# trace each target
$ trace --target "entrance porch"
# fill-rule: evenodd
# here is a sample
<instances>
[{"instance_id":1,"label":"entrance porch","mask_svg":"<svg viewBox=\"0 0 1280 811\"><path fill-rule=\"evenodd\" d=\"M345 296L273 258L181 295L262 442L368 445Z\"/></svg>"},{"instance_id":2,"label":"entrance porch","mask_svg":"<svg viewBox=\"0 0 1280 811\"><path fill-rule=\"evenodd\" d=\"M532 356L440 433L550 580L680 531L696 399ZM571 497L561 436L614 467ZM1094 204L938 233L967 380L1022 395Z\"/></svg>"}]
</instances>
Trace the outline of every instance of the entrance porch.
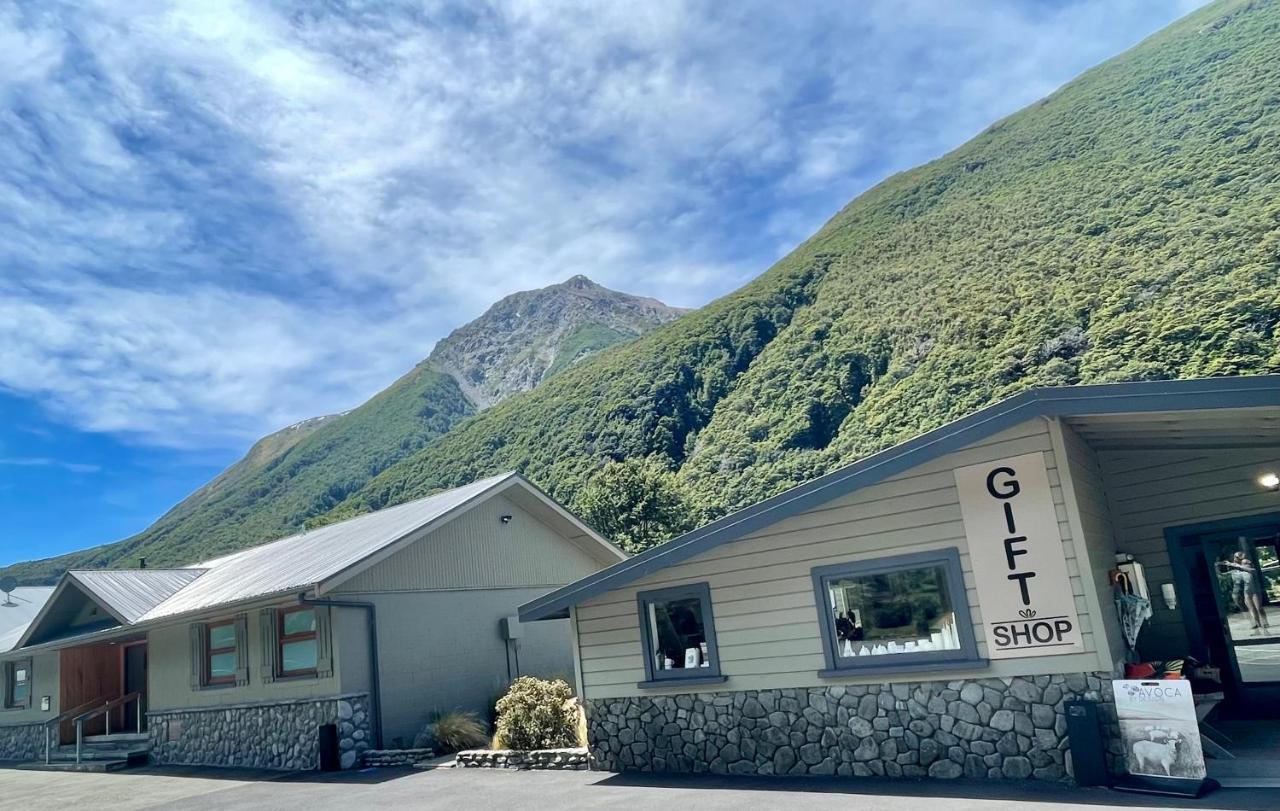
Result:
<instances>
[{"instance_id":1,"label":"entrance porch","mask_svg":"<svg viewBox=\"0 0 1280 811\"><path fill-rule=\"evenodd\" d=\"M62 649L59 654L60 689L59 706L65 709L58 715L57 742L61 744L74 744L80 738L118 733L142 733L146 731L147 665L147 645L145 639L128 641L118 641Z\"/></svg>"},{"instance_id":2,"label":"entrance porch","mask_svg":"<svg viewBox=\"0 0 1280 811\"><path fill-rule=\"evenodd\" d=\"M1274 731L1280 718L1280 496L1271 477L1280 472L1280 407L1139 414L1108 414L1064 419L1067 450L1083 521L1094 524L1090 551L1097 567L1117 553L1130 555L1142 565L1153 613L1140 632L1135 650L1122 650L1131 662L1164 662L1193 659L1208 666L1192 684L1200 697L1209 774L1231 784L1280 785L1280 737ZM1099 583L1102 594L1111 594L1112 584Z\"/></svg>"}]
</instances>

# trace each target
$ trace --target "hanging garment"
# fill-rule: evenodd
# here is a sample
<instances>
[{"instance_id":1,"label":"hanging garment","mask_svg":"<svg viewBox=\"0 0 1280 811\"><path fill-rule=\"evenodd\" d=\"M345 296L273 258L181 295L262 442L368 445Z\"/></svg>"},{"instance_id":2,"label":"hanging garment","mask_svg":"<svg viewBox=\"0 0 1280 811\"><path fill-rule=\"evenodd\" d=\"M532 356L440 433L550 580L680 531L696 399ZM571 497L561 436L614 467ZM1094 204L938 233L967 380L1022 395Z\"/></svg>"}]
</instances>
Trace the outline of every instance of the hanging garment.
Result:
<instances>
[{"instance_id":1,"label":"hanging garment","mask_svg":"<svg viewBox=\"0 0 1280 811\"><path fill-rule=\"evenodd\" d=\"M1127 646L1132 651L1136 649L1136 644L1140 630L1145 620L1151 617L1153 613L1150 601L1133 594L1118 592L1115 597L1116 606Z\"/></svg>"}]
</instances>

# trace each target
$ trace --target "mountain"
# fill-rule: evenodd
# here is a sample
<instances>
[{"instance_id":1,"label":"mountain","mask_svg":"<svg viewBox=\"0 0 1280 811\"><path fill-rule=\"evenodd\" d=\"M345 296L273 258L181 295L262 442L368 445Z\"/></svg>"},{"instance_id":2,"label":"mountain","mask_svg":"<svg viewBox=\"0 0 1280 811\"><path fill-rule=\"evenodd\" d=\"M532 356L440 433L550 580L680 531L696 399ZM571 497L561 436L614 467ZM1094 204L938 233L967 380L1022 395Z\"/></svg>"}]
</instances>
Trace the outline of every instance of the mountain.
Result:
<instances>
[{"instance_id":1,"label":"mountain","mask_svg":"<svg viewBox=\"0 0 1280 811\"><path fill-rule=\"evenodd\" d=\"M654 300L609 290L580 275L563 283L507 296L478 318L439 342L425 361L360 407L346 413L309 419L258 440L246 456L169 511L144 532L123 541L41 561L18 564L5 570L27 582L48 582L69 567L133 566L144 556L150 565L182 564L219 555L296 532L313 524L381 471L422 448L472 414L577 363L595 351L623 342L686 312Z\"/></svg>"},{"instance_id":2,"label":"mountain","mask_svg":"<svg viewBox=\"0 0 1280 811\"><path fill-rule=\"evenodd\" d=\"M469 419L450 433L376 476L338 508L342 514L374 509L515 467L567 502L605 459L652 457L675 470L703 521L765 497L1032 386L1280 371L1280 59L1280 3L1218 0L993 126L946 156L887 180L852 201L819 231L748 286L633 342L603 352Z\"/></svg>"},{"instance_id":3,"label":"mountain","mask_svg":"<svg viewBox=\"0 0 1280 811\"><path fill-rule=\"evenodd\" d=\"M477 319L453 332L433 349L428 361L433 367L452 376L472 403L482 410L516 393L532 389L536 384L601 349L635 338L652 327L673 320L688 311L668 306L659 301L609 290L578 274L564 283L534 291L517 293L503 298Z\"/></svg>"},{"instance_id":4,"label":"mountain","mask_svg":"<svg viewBox=\"0 0 1280 811\"><path fill-rule=\"evenodd\" d=\"M380 469L330 463L352 477L311 508L332 506L319 521L397 503L505 469L518 469L567 503L605 460L647 457L673 471L701 521L767 496L1031 386L1280 371L1280 65L1273 46L1280 38L1280 2L1218 0L983 132L948 155L887 180L853 200L814 235L749 285L688 315L574 363L546 366L538 386L476 412L452 376L436 373L455 393L448 429L405 450ZM224 546L253 544L266 531L230 512L226 531L207 505L200 526ZM168 561L193 560L194 523L169 536L154 528L140 536ZM285 455L292 456L358 412L320 428ZM64 562L30 564L24 573L46 577ZM256 509L280 511L270 499Z\"/></svg>"},{"instance_id":5,"label":"mountain","mask_svg":"<svg viewBox=\"0 0 1280 811\"><path fill-rule=\"evenodd\" d=\"M345 413L309 418L268 435L257 441L243 458L225 470L178 505L178 509L195 506L209 501L222 493L232 489L286 453L300 442L328 423L343 416Z\"/></svg>"}]
</instances>

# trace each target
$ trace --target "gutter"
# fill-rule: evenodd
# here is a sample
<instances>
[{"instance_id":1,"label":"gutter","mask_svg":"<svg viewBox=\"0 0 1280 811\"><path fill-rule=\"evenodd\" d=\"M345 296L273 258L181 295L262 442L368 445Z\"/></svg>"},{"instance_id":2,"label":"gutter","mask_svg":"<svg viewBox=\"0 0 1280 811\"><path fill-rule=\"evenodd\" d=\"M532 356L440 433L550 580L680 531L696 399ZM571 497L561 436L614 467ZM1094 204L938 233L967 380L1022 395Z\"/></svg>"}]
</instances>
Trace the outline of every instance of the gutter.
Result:
<instances>
[{"instance_id":1,"label":"gutter","mask_svg":"<svg viewBox=\"0 0 1280 811\"><path fill-rule=\"evenodd\" d=\"M324 599L309 599L300 594L297 601L301 605L360 609L366 612L369 641L371 715L374 738L374 748L382 749L382 728L380 683L376 607L372 602Z\"/></svg>"}]
</instances>

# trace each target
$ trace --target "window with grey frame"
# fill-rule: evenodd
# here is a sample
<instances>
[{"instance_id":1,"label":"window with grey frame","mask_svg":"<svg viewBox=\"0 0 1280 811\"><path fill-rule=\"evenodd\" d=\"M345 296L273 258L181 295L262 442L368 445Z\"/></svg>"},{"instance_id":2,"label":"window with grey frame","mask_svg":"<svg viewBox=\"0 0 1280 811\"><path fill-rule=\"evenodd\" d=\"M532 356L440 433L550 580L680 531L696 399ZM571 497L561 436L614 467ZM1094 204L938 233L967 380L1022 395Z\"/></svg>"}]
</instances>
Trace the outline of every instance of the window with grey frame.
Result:
<instances>
[{"instance_id":1,"label":"window with grey frame","mask_svg":"<svg viewBox=\"0 0 1280 811\"><path fill-rule=\"evenodd\" d=\"M32 707L32 663L30 659L24 659L5 663L4 670L5 681L4 692L4 708L9 709L28 708Z\"/></svg>"},{"instance_id":2,"label":"window with grey frame","mask_svg":"<svg viewBox=\"0 0 1280 811\"><path fill-rule=\"evenodd\" d=\"M717 650L709 587L706 582L640 592L637 597L645 664L646 681L642 686L681 681L723 681Z\"/></svg>"},{"instance_id":3,"label":"window with grey frame","mask_svg":"<svg viewBox=\"0 0 1280 811\"><path fill-rule=\"evenodd\" d=\"M944 549L813 568L812 577L819 614L826 668L822 675L927 668L983 666L984 662L978 657L957 548Z\"/></svg>"}]
</instances>

